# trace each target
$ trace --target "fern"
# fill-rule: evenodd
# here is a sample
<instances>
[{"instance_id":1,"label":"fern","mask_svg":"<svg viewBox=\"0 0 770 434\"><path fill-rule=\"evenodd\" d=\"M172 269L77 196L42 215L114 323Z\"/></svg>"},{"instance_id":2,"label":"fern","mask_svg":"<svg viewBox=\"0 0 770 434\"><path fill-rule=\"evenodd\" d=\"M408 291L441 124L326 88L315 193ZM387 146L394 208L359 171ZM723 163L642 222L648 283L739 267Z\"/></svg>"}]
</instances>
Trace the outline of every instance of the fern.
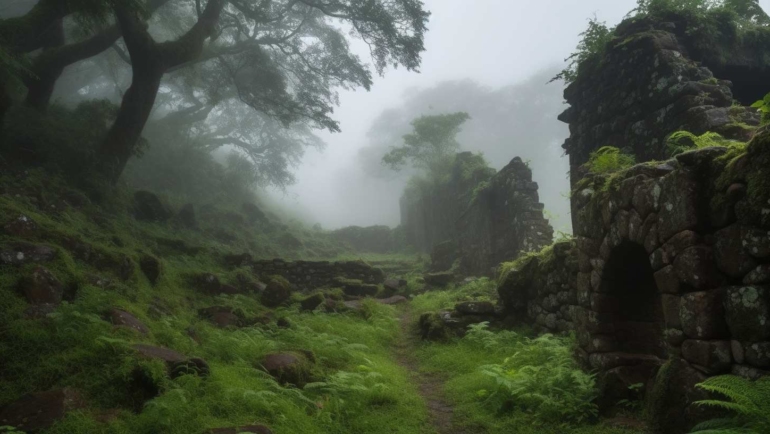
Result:
<instances>
[{"instance_id":1,"label":"fern","mask_svg":"<svg viewBox=\"0 0 770 434\"><path fill-rule=\"evenodd\" d=\"M727 411L735 415L731 418L722 418L710 420L697 425L692 432L700 434L745 434L750 433L757 434L770 432L770 378L765 377L755 381L751 381L738 376L726 375L709 378L697 386L702 389L716 394L724 398L698 401L698 405L711 407Z\"/></svg>"},{"instance_id":2,"label":"fern","mask_svg":"<svg viewBox=\"0 0 770 434\"><path fill-rule=\"evenodd\" d=\"M603 174L612 173L630 167L635 164L635 156L621 152L618 148L610 146L604 146L591 153L586 166L591 173L598 174Z\"/></svg>"},{"instance_id":3,"label":"fern","mask_svg":"<svg viewBox=\"0 0 770 434\"><path fill-rule=\"evenodd\" d=\"M687 151L691 150L717 146L726 147L734 147L745 146L746 143L727 139L715 132L707 132L699 136L687 131L678 131L671 134L666 140L666 144L670 155L674 156Z\"/></svg>"}]
</instances>

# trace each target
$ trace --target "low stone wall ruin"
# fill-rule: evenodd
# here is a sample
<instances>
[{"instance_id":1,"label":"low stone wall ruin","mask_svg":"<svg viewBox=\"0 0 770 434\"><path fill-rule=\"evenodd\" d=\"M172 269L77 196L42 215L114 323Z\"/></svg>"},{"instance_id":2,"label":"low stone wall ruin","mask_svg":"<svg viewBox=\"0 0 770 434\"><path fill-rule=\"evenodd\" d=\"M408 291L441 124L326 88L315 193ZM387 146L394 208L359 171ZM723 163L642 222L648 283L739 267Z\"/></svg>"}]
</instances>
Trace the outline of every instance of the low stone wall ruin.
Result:
<instances>
[{"instance_id":1,"label":"low stone wall ruin","mask_svg":"<svg viewBox=\"0 0 770 434\"><path fill-rule=\"evenodd\" d=\"M379 284L384 282L385 276L382 270L373 267L362 261L344 261L340 262L318 261L297 261L291 262L278 259L272 260L255 260L250 264L257 274L263 275L280 275L299 289L304 291L311 290L324 286L335 284L335 278L341 278L359 280L366 284Z\"/></svg>"}]
</instances>

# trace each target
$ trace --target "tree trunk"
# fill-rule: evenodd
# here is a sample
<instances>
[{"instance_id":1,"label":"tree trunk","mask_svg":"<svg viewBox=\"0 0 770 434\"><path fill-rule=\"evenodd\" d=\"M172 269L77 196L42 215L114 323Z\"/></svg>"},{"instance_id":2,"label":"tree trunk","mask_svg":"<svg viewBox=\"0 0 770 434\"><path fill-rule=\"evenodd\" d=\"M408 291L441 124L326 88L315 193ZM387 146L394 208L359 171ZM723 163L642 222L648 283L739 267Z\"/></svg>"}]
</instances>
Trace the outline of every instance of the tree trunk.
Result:
<instances>
[{"instance_id":1,"label":"tree trunk","mask_svg":"<svg viewBox=\"0 0 770 434\"><path fill-rule=\"evenodd\" d=\"M116 7L116 17L131 58L133 76L131 85L124 96L117 118L98 151L102 169L112 183L117 182L131 156L135 151L142 132L150 116L163 75L170 68L185 62L193 60L198 57L205 41L213 32L226 0L210 0L196 23L190 30L175 41L157 44L148 32L145 23L140 20L136 13L120 7Z\"/></svg>"},{"instance_id":2,"label":"tree trunk","mask_svg":"<svg viewBox=\"0 0 770 434\"><path fill-rule=\"evenodd\" d=\"M113 183L117 182L127 163L134 152L145 125L149 119L164 72L163 68L159 64L154 67L139 71L135 67L132 83L124 96L116 119L99 150L101 164L109 180Z\"/></svg>"}]
</instances>

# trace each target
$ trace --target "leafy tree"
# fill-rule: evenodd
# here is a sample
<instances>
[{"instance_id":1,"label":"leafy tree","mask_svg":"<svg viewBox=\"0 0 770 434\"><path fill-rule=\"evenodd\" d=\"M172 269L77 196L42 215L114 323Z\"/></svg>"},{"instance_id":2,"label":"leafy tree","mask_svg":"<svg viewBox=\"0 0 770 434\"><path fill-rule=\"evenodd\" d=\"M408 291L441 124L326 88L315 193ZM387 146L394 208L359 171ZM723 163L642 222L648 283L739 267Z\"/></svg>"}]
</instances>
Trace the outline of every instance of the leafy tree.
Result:
<instances>
[{"instance_id":1,"label":"leafy tree","mask_svg":"<svg viewBox=\"0 0 770 434\"><path fill-rule=\"evenodd\" d=\"M412 121L412 132L403 136L403 146L392 148L382 159L383 163L396 171L409 163L429 173L437 173L447 166L460 146L456 139L461 127L471 117L464 112L453 113L419 117Z\"/></svg>"}]
</instances>

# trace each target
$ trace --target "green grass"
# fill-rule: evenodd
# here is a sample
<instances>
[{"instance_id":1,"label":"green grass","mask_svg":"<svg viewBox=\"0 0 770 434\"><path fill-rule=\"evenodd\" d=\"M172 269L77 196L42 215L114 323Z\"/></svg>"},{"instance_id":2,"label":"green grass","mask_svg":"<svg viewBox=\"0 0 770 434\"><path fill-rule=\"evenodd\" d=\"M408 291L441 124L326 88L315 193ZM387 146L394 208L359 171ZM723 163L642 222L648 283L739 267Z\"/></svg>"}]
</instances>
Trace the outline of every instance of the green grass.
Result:
<instances>
[{"instance_id":1,"label":"green grass","mask_svg":"<svg viewBox=\"0 0 770 434\"><path fill-rule=\"evenodd\" d=\"M191 231L168 224L140 223L128 216L130 194L120 190L108 202L55 214L44 213L25 196L0 195L0 225L22 213L38 223L38 232L21 240L0 232L0 245L21 241L50 244L58 250L58 259L44 265L63 282L77 287L76 296L58 307L54 314L42 320L24 319L23 312L29 306L16 289L18 282L32 267L0 267L0 392L0 406L13 402L24 394L70 386L81 392L88 402L85 409L72 413L44 434L202 433L206 428L263 423L278 433L430 433L425 406L404 370L391 357L390 346L399 333L394 308L365 302L363 311L343 314L301 313L295 307L272 310L273 318L289 317L292 327L279 329L276 325L220 330L198 316L197 309L222 304L236 308L249 318L270 313L253 295L209 296L194 290L189 276L206 271L218 275L223 283L236 284L238 276L249 279L256 278L249 268L225 269L222 255L249 251L257 257L303 257L313 240L324 248L344 253L323 234L290 227L306 246L296 252L283 251L272 234L249 228L240 231L237 243L222 243L207 233L219 223L202 221L202 231ZM317 361L312 370L314 384L302 390L278 384L258 368L258 363L267 352L311 350ZM204 379L190 375L169 379L164 364L140 359L129 346L137 342L168 347L191 357L203 357L211 367L211 375ZM103 265L127 256L135 265L146 253L161 259L162 278L153 286L136 266L130 278L122 282L115 267ZM68 187L41 172L33 171L25 180L0 179L0 183L25 192L40 190L52 201ZM135 314L150 330L147 336L111 325L103 316L113 306ZM84 260L66 248L66 238L79 239L106 261ZM161 393L148 401L136 382L136 372ZM181 251L162 242L171 239L199 249L195 252ZM113 283L105 289L91 284L91 275L109 279ZM108 423L98 421L105 412L118 414Z\"/></svg>"},{"instance_id":2,"label":"green grass","mask_svg":"<svg viewBox=\"0 0 770 434\"><path fill-rule=\"evenodd\" d=\"M526 397L511 395L501 384L501 374L490 375L490 371L498 368L511 379L533 367L544 367L543 379L535 376L524 378L542 382L552 389L551 376L558 372L581 374L571 357L572 339L551 337L535 339L533 333L526 329L511 331L492 331L483 326L473 326L465 337L452 339L448 342L425 342L418 347L415 358L420 361L420 370L446 378L444 393L448 401L453 404L455 421L472 432L481 432L493 434L533 434L537 433L570 434L617 434L639 432L603 425L592 414L586 413L586 420L578 423L568 417L561 421L550 413L546 413L547 408L539 405L536 410L531 401ZM444 291L431 292L415 297L410 308L417 312L430 311L449 306L473 294L480 294L479 287L490 287L490 281L480 281L474 284ZM574 410L568 407L572 415L581 414L586 407L568 397L567 402L559 407L574 406ZM525 394L538 392L536 383L528 383ZM570 384L568 390L586 390Z\"/></svg>"}]
</instances>

